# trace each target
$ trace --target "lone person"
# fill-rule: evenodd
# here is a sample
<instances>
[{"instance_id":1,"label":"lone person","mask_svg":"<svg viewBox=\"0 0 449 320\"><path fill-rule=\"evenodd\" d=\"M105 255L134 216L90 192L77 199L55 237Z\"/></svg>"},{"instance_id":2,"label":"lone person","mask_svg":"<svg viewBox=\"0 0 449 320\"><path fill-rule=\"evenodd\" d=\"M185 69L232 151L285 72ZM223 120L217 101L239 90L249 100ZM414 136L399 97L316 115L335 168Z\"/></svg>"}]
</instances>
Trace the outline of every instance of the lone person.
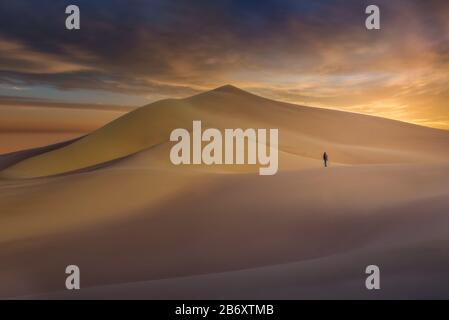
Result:
<instances>
[{"instance_id":1,"label":"lone person","mask_svg":"<svg viewBox=\"0 0 449 320\"><path fill-rule=\"evenodd\" d=\"M327 167L328 165L328 156L326 152L324 152L323 156L324 166Z\"/></svg>"}]
</instances>

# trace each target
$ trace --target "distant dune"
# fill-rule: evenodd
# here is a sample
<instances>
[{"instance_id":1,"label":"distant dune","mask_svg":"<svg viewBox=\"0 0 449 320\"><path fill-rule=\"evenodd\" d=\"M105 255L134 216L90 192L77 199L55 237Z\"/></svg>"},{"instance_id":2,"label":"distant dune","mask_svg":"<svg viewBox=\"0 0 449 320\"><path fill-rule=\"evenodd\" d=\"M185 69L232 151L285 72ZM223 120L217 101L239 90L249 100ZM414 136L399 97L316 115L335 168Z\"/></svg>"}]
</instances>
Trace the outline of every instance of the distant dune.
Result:
<instances>
[{"instance_id":1,"label":"distant dune","mask_svg":"<svg viewBox=\"0 0 449 320\"><path fill-rule=\"evenodd\" d=\"M0 99L0 154L12 152L36 147L40 147L51 144L68 140L82 136L95 130L114 119L133 109L131 108L126 109L122 107L82 105L83 104L68 104L49 102L19 101Z\"/></svg>"},{"instance_id":2,"label":"distant dune","mask_svg":"<svg viewBox=\"0 0 449 320\"><path fill-rule=\"evenodd\" d=\"M0 297L77 298L172 298L185 299L208 298L373 298L449 298L449 160L449 132L371 116L287 104L259 97L231 86L225 86L189 98L163 100L132 111L80 139L59 145L0 156ZM206 128L278 128L280 145L279 174L272 176L259 176L255 166L174 166L169 162L170 132L176 128L191 128L193 120L201 120ZM64 291L64 269L71 263L81 267L83 290L77 293ZM364 288L365 266L378 263L382 271L382 290L374 294ZM321 156L325 150L330 154L330 168L323 168Z\"/></svg>"}]
</instances>

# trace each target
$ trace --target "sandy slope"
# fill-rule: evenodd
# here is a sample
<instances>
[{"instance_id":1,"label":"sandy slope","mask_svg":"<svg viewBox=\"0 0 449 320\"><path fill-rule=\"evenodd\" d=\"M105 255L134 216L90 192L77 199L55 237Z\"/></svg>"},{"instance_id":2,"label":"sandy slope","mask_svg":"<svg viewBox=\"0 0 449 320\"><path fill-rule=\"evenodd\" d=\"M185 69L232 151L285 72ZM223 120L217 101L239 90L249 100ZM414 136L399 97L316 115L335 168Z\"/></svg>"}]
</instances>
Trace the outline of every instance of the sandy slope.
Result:
<instances>
[{"instance_id":1,"label":"sandy slope","mask_svg":"<svg viewBox=\"0 0 449 320\"><path fill-rule=\"evenodd\" d=\"M406 247L391 248L380 250L362 250L303 261L220 273L213 273L183 277L136 282L86 288L79 292L57 291L50 293L27 296L21 298L32 299L143 299L183 299L187 297L193 299L244 299L248 300L261 299L428 299L440 299L449 297L449 277L447 273L449 266L449 257L443 253L448 251L448 241L437 241ZM381 291L366 291L363 286L366 277L362 267L372 264L373 260L385 270L382 275Z\"/></svg>"},{"instance_id":2,"label":"sandy slope","mask_svg":"<svg viewBox=\"0 0 449 320\"><path fill-rule=\"evenodd\" d=\"M44 186L22 185L15 190L10 188L8 216L2 215L2 234L0 250L0 282L7 284L0 291L0 296L14 296L63 290L63 267L74 262L83 269L83 287L98 286L222 272L282 264L297 263L319 259L314 268L291 268L291 274L276 274L276 268L271 269L267 282L243 283L223 283L186 292L185 298L209 295L232 298L232 292L241 290L240 297L263 291L266 297L279 297L291 291L305 296L304 282L315 292L330 281L335 289L348 281L360 279L367 262L385 266L385 275L405 282L411 273L447 284L447 272L441 272L447 266L449 186L449 169L448 165L367 166L293 171L262 179L252 174L234 175L224 174L184 175L131 167L125 167L81 174L69 184L57 180ZM162 292L160 297L179 297L176 281L172 280L170 288L174 291ZM271 296L269 289L277 284L269 282L274 278L285 278ZM358 290L351 289L347 294L365 296L359 282ZM26 191L31 200L16 207ZM345 265L343 272L333 266L336 260ZM353 256L361 253L368 255L359 262ZM393 286L385 278L382 283L386 289ZM125 287L121 294L137 295ZM150 282L147 290L158 297ZM418 248L429 246L429 252ZM377 250L377 254L369 255L371 250ZM154 189L155 180L160 186Z\"/></svg>"},{"instance_id":3,"label":"sandy slope","mask_svg":"<svg viewBox=\"0 0 449 320\"><path fill-rule=\"evenodd\" d=\"M343 112L290 105L262 98L248 93L231 86L226 86L215 90L185 99L160 101L131 112L69 146L25 160L2 172L1 176L12 178L24 178L46 176L64 173L99 164L126 156L167 141L171 131L175 128L192 128L192 120L202 120L204 127L227 128L280 128L280 149L285 152L296 154L307 158L318 159L325 149L330 153L334 162L353 164L407 162L446 159L449 155L449 132L441 130L432 129L385 119Z\"/></svg>"},{"instance_id":4,"label":"sandy slope","mask_svg":"<svg viewBox=\"0 0 449 320\"><path fill-rule=\"evenodd\" d=\"M448 297L449 288L448 276L449 184L449 133L379 118L290 105L259 98L230 86L187 99L163 101L130 113L81 140L54 149L30 151L15 158L3 156L0 160L13 165L1 172L6 179L0 179L0 297L71 297L64 293L65 265L76 264L81 267L83 288L92 287L72 297L225 298L402 297ZM274 176L259 176L255 166L203 166L175 167L167 160L171 143L166 142L173 127L190 127L192 119L199 119L215 127L263 127L280 129L280 172ZM379 264L382 269L382 291L374 296L367 295L363 285L366 264ZM332 167L324 169L319 158L324 148L331 154ZM30 179L19 178L59 174L66 174ZM414 286L419 286L422 290L409 293Z\"/></svg>"}]
</instances>

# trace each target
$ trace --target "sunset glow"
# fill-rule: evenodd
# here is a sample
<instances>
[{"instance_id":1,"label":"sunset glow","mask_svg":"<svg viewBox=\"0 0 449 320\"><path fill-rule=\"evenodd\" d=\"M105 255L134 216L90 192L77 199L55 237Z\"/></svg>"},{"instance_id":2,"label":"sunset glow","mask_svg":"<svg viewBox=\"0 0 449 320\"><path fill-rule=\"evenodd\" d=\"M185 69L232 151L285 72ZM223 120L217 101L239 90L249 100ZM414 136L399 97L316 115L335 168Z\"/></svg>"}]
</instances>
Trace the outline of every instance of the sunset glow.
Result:
<instances>
[{"instance_id":1,"label":"sunset glow","mask_svg":"<svg viewBox=\"0 0 449 320\"><path fill-rule=\"evenodd\" d=\"M69 1L42 1L35 5L23 7L24 0L0 3L0 101L13 97L42 98L70 103L111 104L138 106L164 98L184 97L228 83L266 97L298 104L351 111L395 119L449 130L449 19L449 4L444 0L421 1L415 0L377 1L382 13L381 30L368 31L364 25L366 1L280 1L233 1L128 1L118 2L77 0L82 9L82 29L68 33L64 28L64 9Z\"/></svg>"}]
</instances>

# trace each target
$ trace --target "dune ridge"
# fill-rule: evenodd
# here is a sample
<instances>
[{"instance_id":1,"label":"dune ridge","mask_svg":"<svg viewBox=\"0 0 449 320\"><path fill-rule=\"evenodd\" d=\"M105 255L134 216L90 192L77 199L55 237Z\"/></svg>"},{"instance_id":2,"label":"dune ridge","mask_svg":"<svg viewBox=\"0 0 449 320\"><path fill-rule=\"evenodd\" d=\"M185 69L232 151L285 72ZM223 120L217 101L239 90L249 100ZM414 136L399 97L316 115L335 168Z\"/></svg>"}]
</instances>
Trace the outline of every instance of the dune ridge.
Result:
<instances>
[{"instance_id":1,"label":"dune ridge","mask_svg":"<svg viewBox=\"0 0 449 320\"><path fill-rule=\"evenodd\" d=\"M449 156L449 133L443 130L428 128L386 119L338 111L306 107L274 101L257 96L232 86L228 85L184 99L171 99L159 101L130 112L77 141L61 148L25 159L2 171L0 176L10 178L31 178L55 175L79 170L128 156L167 141L171 131L176 128L191 128L192 120L201 120L205 126L217 128L279 128L282 136L279 147L281 151L317 160L324 150L331 152L333 162L347 164L434 161L443 160Z\"/></svg>"}]
</instances>

